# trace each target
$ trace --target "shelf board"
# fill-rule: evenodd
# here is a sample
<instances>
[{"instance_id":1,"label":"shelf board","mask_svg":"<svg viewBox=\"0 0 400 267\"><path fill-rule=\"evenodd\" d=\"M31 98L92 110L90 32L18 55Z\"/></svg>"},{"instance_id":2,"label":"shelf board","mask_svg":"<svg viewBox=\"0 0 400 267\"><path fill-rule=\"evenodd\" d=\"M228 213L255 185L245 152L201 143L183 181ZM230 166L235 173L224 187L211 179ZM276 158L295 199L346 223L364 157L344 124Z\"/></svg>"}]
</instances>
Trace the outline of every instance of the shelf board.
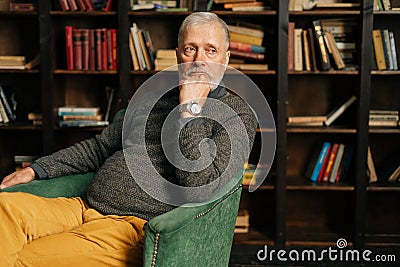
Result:
<instances>
[{"instance_id":1,"label":"shelf board","mask_svg":"<svg viewBox=\"0 0 400 267\"><path fill-rule=\"evenodd\" d=\"M21 131L19 130L28 131L38 131L42 129L41 126L35 126L30 123L32 122L11 122L13 123L4 124L0 123L0 131Z\"/></svg>"},{"instance_id":2,"label":"shelf board","mask_svg":"<svg viewBox=\"0 0 400 267\"><path fill-rule=\"evenodd\" d=\"M370 127L369 129L369 133L380 134L400 134L400 128L378 127Z\"/></svg>"},{"instance_id":3,"label":"shelf board","mask_svg":"<svg viewBox=\"0 0 400 267\"><path fill-rule=\"evenodd\" d=\"M356 70L330 70L328 71L288 71L288 74L291 75L358 75L359 72Z\"/></svg>"},{"instance_id":4,"label":"shelf board","mask_svg":"<svg viewBox=\"0 0 400 267\"><path fill-rule=\"evenodd\" d=\"M36 11L0 11L0 16L37 16L38 14L38 12Z\"/></svg>"},{"instance_id":5,"label":"shelf board","mask_svg":"<svg viewBox=\"0 0 400 267\"><path fill-rule=\"evenodd\" d=\"M220 10L216 10L214 11L210 11L220 16L228 16L232 17L233 16L269 16L275 15L278 13L274 10L260 11L255 11L251 12L247 11L234 11ZM186 16L192 13L193 12L187 11L177 11L179 12L173 11L170 12L166 11L161 12L153 11L130 11L128 12L129 16L151 17L164 16Z\"/></svg>"},{"instance_id":6,"label":"shelf board","mask_svg":"<svg viewBox=\"0 0 400 267\"><path fill-rule=\"evenodd\" d=\"M304 177L287 177L287 181L286 190L295 191L353 191L355 190L355 186L347 184L341 183L313 183L309 181Z\"/></svg>"},{"instance_id":7,"label":"shelf board","mask_svg":"<svg viewBox=\"0 0 400 267\"><path fill-rule=\"evenodd\" d=\"M338 126L322 127L313 127L315 126L304 127L288 126L287 128L287 132L290 133L323 133L323 134L327 133L331 133L336 134L334 133L354 134L357 132L356 129L352 128L346 128Z\"/></svg>"},{"instance_id":8,"label":"shelf board","mask_svg":"<svg viewBox=\"0 0 400 267\"><path fill-rule=\"evenodd\" d=\"M355 9L354 10L344 9L320 9L320 10L300 11L291 11L289 12L289 16L335 16L354 15L359 15L360 13L360 11Z\"/></svg>"},{"instance_id":9,"label":"shelf board","mask_svg":"<svg viewBox=\"0 0 400 267\"><path fill-rule=\"evenodd\" d=\"M395 183L385 184L369 184L366 189L368 190L366 191L377 192L399 192L400 190L400 183L394 182Z\"/></svg>"},{"instance_id":10,"label":"shelf board","mask_svg":"<svg viewBox=\"0 0 400 267\"><path fill-rule=\"evenodd\" d=\"M38 74L41 72L37 69L32 69L30 70L26 69L22 70L16 69L0 69L0 74L4 73L7 74Z\"/></svg>"},{"instance_id":11,"label":"shelf board","mask_svg":"<svg viewBox=\"0 0 400 267\"><path fill-rule=\"evenodd\" d=\"M59 74L78 75L105 75L103 74L109 75L113 75L118 74L118 71L116 70L69 70L57 69L52 72L55 74Z\"/></svg>"},{"instance_id":12,"label":"shelf board","mask_svg":"<svg viewBox=\"0 0 400 267\"><path fill-rule=\"evenodd\" d=\"M236 245L268 245L273 246L274 244L274 239L271 230L268 230L271 232L267 232L267 230L255 229L250 226L249 228L249 232L247 233L235 233L234 235L233 244Z\"/></svg>"},{"instance_id":13,"label":"shelf board","mask_svg":"<svg viewBox=\"0 0 400 267\"><path fill-rule=\"evenodd\" d=\"M400 234L395 234L375 233L367 233L365 234L366 242L366 246L377 247L382 247L386 248L393 247L400 247Z\"/></svg>"},{"instance_id":14,"label":"shelf board","mask_svg":"<svg viewBox=\"0 0 400 267\"><path fill-rule=\"evenodd\" d=\"M100 132L106 128L106 126L102 126L84 127L61 127L55 126L54 130L59 132L68 131L79 131L96 132Z\"/></svg>"},{"instance_id":15,"label":"shelf board","mask_svg":"<svg viewBox=\"0 0 400 267\"><path fill-rule=\"evenodd\" d=\"M371 70L371 75L400 75L400 70L395 70L397 71L393 70Z\"/></svg>"},{"instance_id":16,"label":"shelf board","mask_svg":"<svg viewBox=\"0 0 400 267\"><path fill-rule=\"evenodd\" d=\"M400 10L390 10L380 11L374 10L373 13L375 15L400 15Z\"/></svg>"},{"instance_id":17,"label":"shelf board","mask_svg":"<svg viewBox=\"0 0 400 267\"><path fill-rule=\"evenodd\" d=\"M113 16L117 15L117 12L115 11L103 12L105 11L92 11L88 12L84 11L50 11L50 15L57 16Z\"/></svg>"},{"instance_id":18,"label":"shelf board","mask_svg":"<svg viewBox=\"0 0 400 267\"><path fill-rule=\"evenodd\" d=\"M258 186L257 190L274 190L275 188L275 186L271 184L268 184L264 183L259 187ZM247 190L249 187L249 185L243 185L242 188L243 186L243 190Z\"/></svg>"}]
</instances>

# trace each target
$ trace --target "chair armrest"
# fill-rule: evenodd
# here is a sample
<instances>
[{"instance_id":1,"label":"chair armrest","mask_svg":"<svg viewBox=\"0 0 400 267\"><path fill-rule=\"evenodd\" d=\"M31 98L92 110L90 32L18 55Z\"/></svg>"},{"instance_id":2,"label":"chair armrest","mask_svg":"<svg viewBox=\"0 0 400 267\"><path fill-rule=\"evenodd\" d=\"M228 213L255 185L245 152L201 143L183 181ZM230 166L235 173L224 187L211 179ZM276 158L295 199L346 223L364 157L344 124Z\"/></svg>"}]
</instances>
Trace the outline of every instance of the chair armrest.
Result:
<instances>
[{"instance_id":1,"label":"chair armrest","mask_svg":"<svg viewBox=\"0 0 400 267\"><path fill-rule=\"evenodd\" d=\"M33 194L40 196L52 198L57 197L75 197L77 196L84 197L87 189L95 173L87 173L85 174L81 174L64 176L51 179L41 180L35 180L27 184L22 184L14 186L1 190L0 192L25 192Z\"/></svg>"},{"instance_id":2,"label":"chair armrest","mask_svg":"<svg viewBox=\"0 0 400 267\"><path fill-rule=\"evenodd\" d=\"M198 206L182 206L151 219L146 226L144 254L144 266L198 266L200 262L202 266L228 266L233 237L235 222L241 194L241 179L238 184L230 191L222 197L212 202Z\"/></svg>"}]
</instances>

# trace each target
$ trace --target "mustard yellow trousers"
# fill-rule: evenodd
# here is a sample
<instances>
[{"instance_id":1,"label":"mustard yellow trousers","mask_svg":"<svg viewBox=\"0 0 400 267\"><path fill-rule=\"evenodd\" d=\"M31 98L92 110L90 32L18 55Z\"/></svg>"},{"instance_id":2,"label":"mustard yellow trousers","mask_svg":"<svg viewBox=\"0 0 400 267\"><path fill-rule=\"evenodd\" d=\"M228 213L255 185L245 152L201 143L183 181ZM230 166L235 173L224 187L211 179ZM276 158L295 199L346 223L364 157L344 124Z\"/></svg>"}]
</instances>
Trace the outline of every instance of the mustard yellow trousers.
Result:
<instances>
[{"instance_id":1,"label":"mustard yellow trousers","mask_svg":"<svg viewBox=\"0 0 400 267\"><path fill-rule=\"evenodd\" d=\"M67 267L90 266L142 266L145 220L132 216L103 215L93 209L89 208L81 198L45 198L25 193L9 193L1 192L0 197L0 267L16 266L55 267L69 266Z\"/></svg>"}]
</instances>

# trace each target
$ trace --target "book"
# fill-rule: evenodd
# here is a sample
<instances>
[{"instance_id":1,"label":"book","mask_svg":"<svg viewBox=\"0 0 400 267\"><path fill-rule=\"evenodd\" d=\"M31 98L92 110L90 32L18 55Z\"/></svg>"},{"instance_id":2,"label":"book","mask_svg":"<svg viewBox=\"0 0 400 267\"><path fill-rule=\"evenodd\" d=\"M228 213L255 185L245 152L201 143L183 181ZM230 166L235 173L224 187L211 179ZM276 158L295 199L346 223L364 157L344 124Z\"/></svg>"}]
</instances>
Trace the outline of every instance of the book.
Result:
<instances>
[{"instance_id":1,"label":"book","mask_svg":"<svg viewBox=\"0 0 400 267\"><path fill-rule=\"evenodd\" d=\"M330 126L349 106L356 101L357 98L354 96L349 97L344 103L339 106L335 108L330 112L328 113L327 118L324 124L327 126Z\"/></svg>"},{"instance_id":2,"label":"book","mask_svg":"<svg viewBox=\"0 0 400 267\"><path fill-rule=\"evenodd\" d=\"M11 2L9 5L9 9L10 11L27 12L35 11L36 9L36 8L35 4L31 3L15 3Z\"/></svg>"},{"instance_id":3,"label":"book","mask_svg":"<svg viewBox=\"0 0 400 267\"><path fill-rule=\"evenodd\" d=\"M320 20L314 20L313 22L315 41L316 39L316 45L315 49L318 55L319 63L321 70L329 70L331 67L330 61L327 49L325 43L323 34L324 35L322 27L321 22Z\"/></svg>"},{"instance_id":4,"label":"book","mask_svg":"<svg viewBox=\"0 0 400 267\"><path fill-rule=\"evenodd\" d=\"M95 34L95 30L93 29L89 29L88 43L89 49L89 70L96 70L96 47Z\"/></svg>"},{"instance_id":5,"label":"book","mask_svg":"<svg viewBox=\"0 0 400 267\"><path fill-rule=\"evenodd\" d=\"M392 55L393 64L393 68L394 70L398 70L398 66L397 53L394 34L392 31L389 31L389 39Z\"/></svg>"},{"instance_id":6,"label":"book","mask_svg":"<svg viewBox=\"0 0 400 267\"><path fill-rule=\"evenodd\" d=\"M140 68L140 70L147 70L147 67L141 47L139 39L138 34L139 29L136 23L133 23L131 28L130 29L130 30L132 34L133 41L135 48L136 53L137 51L137 56Z\"/></svg>"},{"instance_id":7,"label":"book","mask_svg":"<svg viewBox=\"0 0 400 267\"><path fill-rule=\"evenodd\" d=\"M307 116L289 116L288 119L288 123L306 123L313 122L324 123L326 120L327 116L323 115L311 115Z\"/></svg>"},{"instance_id":8,"label":"book","mask_svg":"<svg viewBox=\"0 0 400 267\"><path fill-rule=\"evenodd\" d=\"M96 70L102 70L103 64L103 59L102 54L103 56L102 47L102 29L98 28L97 28L93 31L95 31L95 36L94 34L95 40L95 52L96 50L95 57L95 62Z\"/></svg>"},{"instance_id":9,"label":"book","mask_svg":"<svg viewBox=\"0 0 400 267\"><path fill-rule=\"evenodd\" d=\"M237 42L246 43L258 46L262 46L262 44L263 38L249 35L243 34L242 33L230 32L230 40L234 42Z\"/></svg>"},{"instance_id":10,"label":"book","mask_svg":"<svg viewBox=\"0 0 400 267\"><path fill-rule=\"evenodd\" d=\"M74 62L74 69L77 70L82 70L82 36L81 29L74 28L72 31L73 52Z\"/></svg>"},{"instance_id":11,"label":"book","mask_svg":"<svg viewBox=\"0 0 400 267\"><path fill-rule=\"evenodd\" d=\"M4 87L0 84L0 100L2 103L4 110L6 114L7 120L12 122L16 120L16 113L15 115L16 107L16 103L13 90L10 88ZM4 115L3 118L4 120Z\"/></svg>"},{"instance_id":12,"label":"book","mask_svg":"<svg viewBox=\"0 0 400 267\"><path fill-rule=\"evenodd\" d=\"M258 46L245 43L230 41L229 45L229 49L237 50L246 52L265 53L266 50L264 46Z\"/></svg>"},{"instance_id":13,"label":"book","mask_svg":"<svg viewBox=\"0 0 400 267\"><path fill-rule=\"evenodd\" d=\"M140 70L139 64L137 56L137 51L136 53L135 47L133 41L132 33L130 31L129 34L129 46L131 57L132 62L133 70L136 71Z\"/></svg>"},{"instance_id":14,"label":"book","mask_svg":"<svg viewBox=\"0 0 400 267\"><path fill-rule=\"evenodd\" d=\"M62 11L66 11L70 10L70 8L67 0L59 0L59 3Z\"/></svg>"},{"instance_id":15,"label":"book","mask_svg":"<svg viewBox=\"0 0 400 267\"><path fill-rule=\"evenodd\" d=\"M339 50L336 42L331 32L326 30L324 34L328 50L332 57L334 62L337 69L343 69L345 66L344 62L339 52Z\"/></svg>"},{"instance_id":16,"label":"book","mask_svg":"<svg viewBox=\"0 0 400 267\"><path fill-rule=\"evenodd\" d=\"M0 100L0 117L2 118L1 121L3 123L8 123L9 121L9 119L6 112L5 107L2 100Z\"/></svg>"},{"instance_id":17,"label":"book","mask_svg":"<svg viewBox=\"0 0 400 267\"><path fill-rule=\"evenodd\" d=\"M329 182L329 180L332 170L335 160L338 151L339 145L338 143L334 143L332 146L328 159L327 163L322 176L321 181L324 182Z\"/></svg>"},{"instance_id":18,"label":"book","mask_svg":"<svg viewBox=\"0 0 400 267\"><path fill-rule=\"evenodd\" d=\"M143 54L147 69L147 70L151 70L155 68L153 68L153 63L150 58L150 55L147 49L144 38L143 31L144 30L140 29L138 31L138 35L141 51L142 55Z\"/></svg>"},{"instance_id":19,"label":"book","mask_svg":"<svg viewBox=\"0 0 400 267\"><path fill-rule=\"evenodd\" d=\"M89 44L89 29L81 29L81 33L82 55L82 70L89 70L89 55L90 51Z\"/></svg>"},{"instance_id":20,"label":"book","mask_svg":"<svg viewBox=\"0 0 400 267\"><path fill-rule=\"evenodd\" d=\"M77 11L78 9L78 8L77 4L75 0L66 0L68 1L68 5L69 5L71 11Z\"/></svg>"},{"instance_id":21,"label":"book","mask_svg":"<svg viewBox=\"0 0 400 267\"><path fill-rule=\"evenodd\" d=\"M336 178L336 182L346 181L348 177L354 152L354 144L352 143L350 143L345 145L345 149L342 162L340 163L338 174Z\"/></svg>"},{"instance_id":22,"label":"book","mask_svg":"<svg viewBox=\"0 0 400 267\"><path fill-rule=\"evenodd\" d=\"M237 50L232 50L234 49L230 50L231 56L236 57L249 59L259 61L263 61L265 57L263 53L248 52Z\"/></svg>"},{"instance_id":23,"label":"book","mask_svg":"<svg viewBox=\"0 0 400 267\"><path fill-rule=\"evenodd\" d=\"M374 162L370 146L368 146L367 151L367 175L369 178L369 182L372 183L377 182L378 180L377 172L376 171Z\"/></svg>"},{"instance_id":24,"label":"book","mask_svg":"<svg viewBox=\"0 0 400 267\"><path fill-rule=\"evenodd\" d=\"M387 67L384 52L383 44L382 40L381 31L378 29L374 29L372 33L373 43L374 50L375 54L376 64L378 68L378 70L385 70Z\"/></svg>"},{"instance_id":25,"label":"book","mask_svg":"<svg viewBox=\"0 0 400 267\"><path fill-rule=\"evenodd\" d=\"M294 36L295 22L289 22L288 25L288 71L293 71L294 69Z\"/></svg>"},{"instance_id":26,"label":"book","mask_svg":"<svg viewBox=\"0 0 400 267\"><path fill-rule=\"evenodd\" d=\"M313 182L317 182L318 181L318 177L321 172L322 169L326 158L330 150L331 144L330 142L326 141L325 141L322 146L323 147L318 147L318 150L314 150L314 151L309 161L308 166L305 173L305 176Z\"/></svg>"},{"instance_id":27,"label":"book","mask_svg":"<svg viewBox=\"0 0 400 267\"><path fill-rule=\"evenodd\" d=\"M303 30L302 31L303 49L303 60L304 64L303 69L307 71L311 71L311 63L310 48L308 35L308 31L305 29Z\"/></svg>"},{"instance_id":28,"label":"book","mask_svg":"<svg viewBox=\"0 0 400 267\"><path fill-rule=\"evenodd\" d=\"M302 33L304 31L300 28L295 28L294 31L294 71L302 71L303 69L303 50Z\"/></svg>"},{"instance_id":29,"label":"book","mask_svg":"<svg viewBox=\"0 0 400 267\"><path fill-rule=\"evenodd\" d=\"M230 67L240 70L246 71L267 71L268 69L268 64L247 63L239 63L237 64L229 64Z\"/></svg>"},{"instance_id":30,"label":"book","mask_svg":"<svg viewBox=\"0 0 400 267\"><path fill-rule=\"evenodd\" d=\"M58 116L62 117L63 116L70 115L91 116L98 115L100 110L100 108L98 107L79 107L67 106L63 106L58 108Z\"/></svg>"},{"instance_id":31,"label":"book","mask_svg":"<svg viewBox=\"0 0 400 267\"><path fill-rule=\"evenodd\" d=\"M74 60L73 35L73 31L75 27L71 26L65 26L65 30L66 46L66 57L67 69L70 70L74 70Z\"/></svg>"},{"instance_id":32,"label":"book","mask_svg":"<svg viewBox=\"0 0 400 267\"><path fill-rule=\"evenodd\" d=\"M331 173L329 177L329 181L330 183L334 183L337 181L337 177L339 172L339 168L341 164L342 161L345 148L345 145L341 143L340 143L338 147L337 153L332 168Z\"/></svg>"},{"instance_id":33,"label":"book","mask_svg":"<svg viewBox=\"0 0 400 267\"><path fill-rule=\"evenodd\" d=\"M64 121L62 120L58 122L58 126L63 128L66 127L91 127L108 126L110 122L106 121L102 121L86 120L74 120Z\"/></svg>"},{"instance_id":34,"label":"book","mask_svg":"<svg viewBox=\"0 0 400 267\"><path fill-rule=\"evenodd\" d=\"M389 33L388 29L381 29L382 44L383 46L385 62L386 62L386 69L391 70L393 70L393 62L391 50L389 37Z\"/></svg>"},{"instance_id":35,"label":"book","mask_svg":"<svg viewBox=\"0 0 400 267\"><path fill-rule=\"evenodd\" d=\"M316 71L318 70L317 60L317 56L315 46L315 42L313 30L312 28L308 28L307 30L308 32L307 36L310 49L310 56L311 70Z\"/></svg>"}]
</instances>

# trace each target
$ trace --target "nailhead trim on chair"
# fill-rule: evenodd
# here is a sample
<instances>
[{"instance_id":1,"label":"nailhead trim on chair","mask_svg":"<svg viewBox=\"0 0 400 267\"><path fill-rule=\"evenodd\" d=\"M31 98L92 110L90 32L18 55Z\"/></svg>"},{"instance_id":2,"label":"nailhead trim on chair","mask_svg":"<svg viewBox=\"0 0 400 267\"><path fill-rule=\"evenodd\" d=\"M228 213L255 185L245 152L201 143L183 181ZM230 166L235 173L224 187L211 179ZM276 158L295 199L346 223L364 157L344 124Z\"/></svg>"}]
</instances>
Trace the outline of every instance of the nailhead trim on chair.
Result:
<instances>
[{"instance_id":1,"label":"nailhead trim on chair","mask_svg":"<svg viewBox=\"0 0 400 267\"><path fill-rule=\"evenodd\" d=\"M242 187L242 184L240 184L237 188L228 194L222 199L213 205L212 207L205 211L197 215L194 219L197 219L207 214L211 211L218 205L233 194ZM154 246L154 250L153 254L151 267L155 267L158 250L158 245L159 241L160 233L156 233L155 237Z\"/></svg>"},{"instance_id":2,"label":"nailhead trim on chair","mask_svg":"<svg viewBox=\"0 0 400 267\"><path fill-rule=\"evenodd\" d=\"M211 211L218 205L233 194L242 187L242 184L240 184L237 188L228 194L222 199L215 203L212 207L205 211L197 215L194 219L197 219L205 215Z\"/></svg>"},{"instance_id":3,"label":"nailhead trim on chair","mask_svg":"<svg viewBox=\"0 0 400 267\"><path fill-rule=\"evenodd\" d=\"M154 267L156 263L156 259L158 251L158 246L159 238L160 234L158 233L156 233L155 238L154 246L154 250L153 254L151 267Z\"/></svg>"}]
</instances>

